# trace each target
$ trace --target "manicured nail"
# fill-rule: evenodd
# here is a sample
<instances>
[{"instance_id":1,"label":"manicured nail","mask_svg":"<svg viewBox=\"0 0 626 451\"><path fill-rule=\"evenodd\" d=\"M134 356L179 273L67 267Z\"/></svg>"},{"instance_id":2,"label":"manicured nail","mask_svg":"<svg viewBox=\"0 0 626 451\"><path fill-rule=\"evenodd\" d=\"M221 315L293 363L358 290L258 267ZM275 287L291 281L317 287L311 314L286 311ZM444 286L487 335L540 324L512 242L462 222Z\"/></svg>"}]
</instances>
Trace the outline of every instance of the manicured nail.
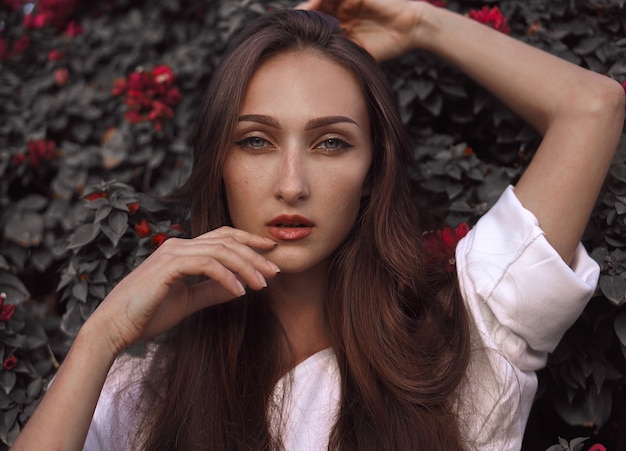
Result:
<instances>
[{"instance_id":1,"label":"manicured nail","mask_svg":"<svg viewBox=\"0 0 626 451\"><path fill-rule=\"evenodd\" d=\"M263 275L257 270L256 273L257 280L264 286L262 287L267 287L267 283Z\"/></svg>"},{"instance_id":2,"label":"manicured nail","mask_svg":"<svg viewBox=\"0 0 626 451\"><path fill-rule=\"evenodd\" d=\"M241 282L237 279L236 280L236 285L238 289L240 295L243 296L246 292L245 288Z\"/></svg>"},{"instance_id":3,"label":"manicured nail","mask_svg":"<svg viewBox=\"0 0 626 451\"><path fill-rule=\"evenodd\" d=\"M274 272L278 273L280 272L280 268L277 265L270 261L267 261L268 265Z\"/></svg>"}]
</instances>

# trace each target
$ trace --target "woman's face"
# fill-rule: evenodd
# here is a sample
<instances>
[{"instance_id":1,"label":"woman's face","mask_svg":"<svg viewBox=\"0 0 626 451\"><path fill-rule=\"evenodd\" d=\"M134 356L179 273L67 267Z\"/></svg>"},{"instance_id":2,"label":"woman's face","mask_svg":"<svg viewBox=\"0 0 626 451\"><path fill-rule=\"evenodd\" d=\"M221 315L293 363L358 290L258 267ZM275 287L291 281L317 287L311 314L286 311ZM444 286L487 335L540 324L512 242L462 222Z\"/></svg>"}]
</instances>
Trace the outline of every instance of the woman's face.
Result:
<instances>
[{"instance_id":1,"label":"woman's face","mask_svg":"<svg viewBox=\"0 0 626 451\"><path fill-rule=\"evenodd\" d=\"M283 274L299 273L323 264L345 239L356 220L372 155L369 120L366 105L358 82L353 75L341 66L314 50L284 52L267 60L257 68L247 88L239 115L235 136L225 162L224 179L228 207L233 226L272 239L279 244L265 255L280 267Z\"/></svg>"}]
</instances>

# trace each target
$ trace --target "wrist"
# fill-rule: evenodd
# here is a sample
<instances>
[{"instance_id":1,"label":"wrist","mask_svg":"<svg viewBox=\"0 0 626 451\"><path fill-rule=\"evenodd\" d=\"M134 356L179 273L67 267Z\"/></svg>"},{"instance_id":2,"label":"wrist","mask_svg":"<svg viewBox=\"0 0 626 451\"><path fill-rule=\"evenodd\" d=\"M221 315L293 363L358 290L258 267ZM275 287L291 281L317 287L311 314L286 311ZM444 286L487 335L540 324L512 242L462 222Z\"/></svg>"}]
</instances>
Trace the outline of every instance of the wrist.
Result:
<instances>
[{"instance_id":1,"label":"wrist","mask_svg":"<svg viewBox=\"0 0 626 451\"><path fill-rule=\"evenodd\" d=\"M91 355L105 366L111 366L117 357L123 350L120 346L110 340L110 334L106 327L101 327L92 313L92 315L79 330L74 342L74 346L78 345L89 350Z\"/></svg>"},{"instance_id":2,"label":"wrist","mask_svg":"<svg viewBox=\"0 0 626 451\"><path fill-rule=\"evenodd\" d=\"M408 2L414 23L411 40L414 49L432 50L437 41L441 29L441 25L446 19L441 17L447 14L454 14L445 8L436 6L426 1L418 1L416 2Z\"/></svg>"}]
</instances>

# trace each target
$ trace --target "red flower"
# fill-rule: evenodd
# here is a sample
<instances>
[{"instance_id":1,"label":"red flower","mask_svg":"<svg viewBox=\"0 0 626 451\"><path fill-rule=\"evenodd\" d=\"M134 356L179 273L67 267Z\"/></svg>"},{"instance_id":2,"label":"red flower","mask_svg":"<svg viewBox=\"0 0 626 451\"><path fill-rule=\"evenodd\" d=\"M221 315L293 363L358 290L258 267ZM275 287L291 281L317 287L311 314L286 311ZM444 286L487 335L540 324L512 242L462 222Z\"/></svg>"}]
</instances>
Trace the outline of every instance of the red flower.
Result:
<instances>
[{"instance_id":1,"label":"red flower","mask_svg":"<svg viewBox=\"0 0 626 451\"><path fill-rule=\"evenodd\" d=\"M10 55L8 56L16 56L24 52L30 45L30 38L27 36L23 36L16 40L13 44L13 48Z\"/></svg>"},{"instance_id":2,"label":"red flower","mask_svg":"<svg viewBox=\"0 0 626 451\"><path fill-rule=\"evenodd\" d=\"M435 0L425 0L429 3L435 6L440 7L446 7L446 3L445 1Z\"/></svg>"},{"instance_id":3,"label":"red flower","mask_svg":"<svg viewBox=\"0 0 626 451\"><path fill-rule=\"evenodd\" d=\"M58 86L61 86L66 85L69 79L69 72L67 68L60 68L55 70L54 75L55 82L56 82Z\"/></svg>"},{"instance_id":4,"label":"red flower","mask_svg":"<svg viewBox=\"0 0 626 451\"><path fill-rule=\"evenodd\" d=\"M624 89L626 95L626 82L625 80L622 84L623 89Z\"/></svg>"},{"instance_id":5,"label":"red flower","mask_svg":"<svg viewBox=\"0 0 626 451\"><path fill-rule=\"evenodd\" d=\"M6 40L2 38L0 38L0 59L4 58L9 55L8 44Z\"/></svg>"},{"instance_id":6,"label":"red flower","mask_svg":"<svg viewBox=\"0 0 626 451\"><path fill-rule=\"evenodd\" d=\"M162 245L166 240L170 238L170 236L163 232L161 232L156 234L152 237L151 242L152 245L156 245L158 247Z\"/></svg>"},{"instance_id":7,"label":"red flower","mask_svg":"<svg viewBox=\"0 0 626 451\"><path fill-rule=\"evenodd\" d=\"M140 238L146 237L150 236L151 232L151 228L148 222L144 219L143 219L140 224L136 224L134 227L137 234Z\"/></svg>"},{"instance_id":8,"label":"red flower","mask_svg":"<svg viewBox=\"0 0 626 451\"><path fill-rule=\"evenodd\" d=\"M507 18L502 13L500 9L496 6L489 8L488 6L484 6L481 10L470 10L469 16L473 19L484 24L492 26L493 28L506 34L510 34L510 29L507 22Z\"/></svg>"},{"instance_id":9,"label":"red flower","mask_svg":"<svg viewBox=\"0 0 626 451\"><path fill-rule=\"evenodd\" d=\"M65 58L65 54L57 49L54 49L48 53L48 57L47 57L49 61L59 61Z\"/></svg>"},{"instance_id":10,"label":"red flower","mask_svg":"<svg viewBox=\"0 0 626 451\"><path fill-rule=\"evenodd\" d=\"M0 321L6 322L6 321L10 320L14 313L15 309L15 304L4 304L6 297L6 293L0 293Z\"/></svg>"},{"instance_id":11,"label":"red flower","mask_svg":"<svg viewBox=\"0 0 626 451\"><path fill-rule=\"evenodd\" d=\"M172 107L180 102L181 96L179 88L174 86L175 76L171 68L166 65L159 65L148 71L136 71L130 74L127 80L121 79L115 80L112 95L125 95L124 101L128 108L124 118L130 123L137 123L149 120L153 122L156 130L162 130L163 121L173 118L174 114Z\"/></svg>"},{"instance_id":12,"label":"red flower","mask_svg":"<svg viewBox=\"0 0 626 451\"><path fill-rule=\"evenodd\" d=\"M28 141L27 146L28 157L30 162L33 167L38 168L41 161L51 160L56 157L56 145L53 141L49 140L45 140L34 140Z\"/></svg>"},{"instance_id":13,"label":"red flower","mask_svg":"<svg viewBox=\"0 0 626 451\"><path fill-rule=\"evenodd\" d=\"M124 93L126 91L127 87L127 83L125 79L123 78L118 78L114 80L114 86L111 92L112 95L120 95Z\"/></svg>"},{"instance_id":14,"label":"red flower","mask_svg":"<svg viewBox=\"0 0 626 451\"><path fill-rule=\"evenodd\" d=\"M468 232L469 228L467 224L462 223L455 229L448 227L441 230L428 232L424 233L424 242L425 257L428 264L440 270L448 272L454 271L455 263L455 250L458 243Z\"/></svg>"},{"instance_id":15,"label":"red flower","mask_svg":"<svg viewBox=\"0 0 626 451\"><path fill-rule=\"evenodd\" d=\"M3 369L8 371L14 369L17 363L17 359L14 354L4 359L3 365Z\"/></svg>"},{"instance_id":16,"label":"red flower","mask_svg":"<svg viewBox=\"0 0 626 451\"><path fill-rule=\"evenodd\" d=\"M32 13L26 14L24 17L23 26L28 29L40 29L46 26L50 22L52 18L50 14L46 12L38 14Z\"/></svg>"},{"instance_id":17,"label":"red flower","mask_svg":"<svg viewBox=\"0 0 626 451\"><path fill-rule=\"evenodd\" d=\"M96 191L85 196L84 197L86 200L91 201L101 198L107 198L108 196L109 195L105 192Z\"/></svg>"},{"instance_id":18,"label":"red flower","mask_svg":"<svg viewBox=\"0 0 626 451\"><path fill-rule=\"evenodd\" d=\"M597 444L599 443L592 445L589 449L589 451L606 451L606 447L601 444Z\"/></svg>"},{"instance_id":19,"label":"red flower","mask_svg":"<svg viewBox=\"0 0 626 451\"><path fill-rule=\"evenodd\" d=\"M75 21L72 21L67 24L65 31L65 34L70 37L74 37L83 33L83 27Z\"/></svg>"},{"instance_id":20,"label":"red flower","mask_svg":"<svg viewBox=\"0 0 626 451\"><path fill-rule=\"evenodd\" d=\"M172 70L169 66L165 65L158 65L153 68L152 73L154 79L157 84L169 86L173 83L174 79L174 74Z\"/></svg>"},{"instance_id":21,"label":"red flower","mask_svg":"<svg viewBox=\"0 0 626 451\"><path fill-rule=\"evenodd\" d=\"M135 203L131 203L127 204L128 211L130 215L131 215L135 214L138 210L140 206L138 202L133 202Z\"/></svg>"}]
</instances>

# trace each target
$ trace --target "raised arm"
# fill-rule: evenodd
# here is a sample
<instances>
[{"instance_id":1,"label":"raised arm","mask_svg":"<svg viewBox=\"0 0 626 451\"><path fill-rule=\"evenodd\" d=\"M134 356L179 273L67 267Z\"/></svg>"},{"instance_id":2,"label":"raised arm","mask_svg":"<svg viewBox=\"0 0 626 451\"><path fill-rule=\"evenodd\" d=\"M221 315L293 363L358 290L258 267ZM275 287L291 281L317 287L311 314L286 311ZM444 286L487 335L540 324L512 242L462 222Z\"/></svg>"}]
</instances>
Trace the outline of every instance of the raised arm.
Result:
<instances>
[{"instance_id":1,"label":"raised arm","mask_svg":"<svg viewBox=\"0 0 626 451\"><path fill-rule=\"evenodd\" d=\"M425 2L400 0L364 0L328 1L315 0L301 4L302 8L323 10L337 16L353 38L378 59L395 57L409 49L421 48L441 56L459 68L499 98L544 136L534 158L516 186L515 192L524 206L535 214L548 240L567 263L571 263L577 245L580 240L618 143L624 119L624 91L618 83L605 76L589 71L516 40L489 27L445 9L435 7Z\"/></svg>"}]
</instances>

